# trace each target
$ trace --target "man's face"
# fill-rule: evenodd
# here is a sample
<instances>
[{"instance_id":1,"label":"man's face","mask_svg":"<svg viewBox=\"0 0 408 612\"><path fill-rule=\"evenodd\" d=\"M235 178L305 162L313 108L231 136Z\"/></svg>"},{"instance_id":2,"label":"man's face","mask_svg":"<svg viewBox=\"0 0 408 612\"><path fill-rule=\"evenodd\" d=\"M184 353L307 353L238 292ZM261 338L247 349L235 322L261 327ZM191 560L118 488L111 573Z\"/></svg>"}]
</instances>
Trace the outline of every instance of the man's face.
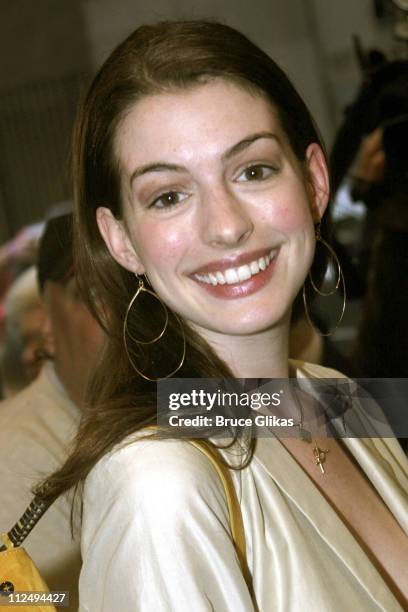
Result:
<instances>
[{"instance_id":1,"label":"man's face","mask_svg":"<svg viewBox=\"0 0 408 612\"><path fill-rule=\"evenodd\" d=\"M54 357L56 372L73 400L77 403L81 403L89 376L95 363L101 347L104 335L100 327L91 315L79 296L75 278L71 278L67 283L63 284L50 281L45 282L44 295L44 301L48 316L45 332L49 342L48 350Z\"/></svg>"}]
</instances>

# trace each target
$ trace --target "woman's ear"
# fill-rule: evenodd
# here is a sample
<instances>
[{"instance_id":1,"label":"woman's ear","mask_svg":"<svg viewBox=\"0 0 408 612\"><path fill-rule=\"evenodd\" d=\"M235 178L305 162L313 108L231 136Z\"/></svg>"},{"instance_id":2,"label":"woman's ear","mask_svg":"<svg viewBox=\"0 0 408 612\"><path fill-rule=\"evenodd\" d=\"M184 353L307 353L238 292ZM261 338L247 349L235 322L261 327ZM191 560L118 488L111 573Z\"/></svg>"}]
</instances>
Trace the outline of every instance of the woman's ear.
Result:
<instances>
[{"instance_id":1,"label":"woman's ear","mask_svg":"<svg viewBox=\"0 0 408 612\"><path fill-rule=\"evenodd\" d=\"M99 230L108 249L113 258L123 267L133 273L139 275L144 273L144 267L139 258L130 240L123 222L115 218L111 211L107 208L103 207L99 207L96 212L96 217Z\"/></svg>"},{"instance_id":2,"label":"woman's ear","mask_svg":"<svg viewBox=\"0 0 408 612\"><path fill-rule=\"evenodd\" d=\"M309 185L311 193L311 198L312 214L314 222L318 223L321 219L326 209L329 199L330 191L328 171L324 154L320 146L316 143L311 143L306 150L306 167L307 175L306 179Z\"/></svg>"}]
</instances>

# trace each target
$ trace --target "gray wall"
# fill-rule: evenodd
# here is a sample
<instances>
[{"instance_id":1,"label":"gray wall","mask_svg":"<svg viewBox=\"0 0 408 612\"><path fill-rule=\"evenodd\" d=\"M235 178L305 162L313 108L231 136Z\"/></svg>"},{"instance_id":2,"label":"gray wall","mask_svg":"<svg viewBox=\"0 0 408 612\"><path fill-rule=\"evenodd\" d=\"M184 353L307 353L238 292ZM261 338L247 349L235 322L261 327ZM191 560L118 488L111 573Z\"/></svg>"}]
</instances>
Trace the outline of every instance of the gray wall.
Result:
<instances>
[{"instance_id":1,"label":"gray wall","mask_svg":"<svg viewBox=\"0 0 408 612\"><path fill-rule=\"evenodd\" d=\"M10 236L26 223L42 218L47 208L55 202L68 198L71 192L68 164L72 126L83 76L91 71L89 47L81 3L74 0L1 0L0 43L0 204L0 242Z\"/></svg>"}]
</instances>

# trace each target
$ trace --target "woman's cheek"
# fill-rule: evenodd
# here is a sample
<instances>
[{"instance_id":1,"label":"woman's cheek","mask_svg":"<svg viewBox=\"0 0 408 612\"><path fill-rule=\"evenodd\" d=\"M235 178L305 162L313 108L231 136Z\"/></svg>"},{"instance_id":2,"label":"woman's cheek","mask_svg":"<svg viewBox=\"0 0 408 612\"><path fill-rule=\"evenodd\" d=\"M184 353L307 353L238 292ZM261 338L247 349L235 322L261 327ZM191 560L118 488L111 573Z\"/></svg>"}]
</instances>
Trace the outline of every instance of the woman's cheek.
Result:
<instances>
[{"instance_id":1,"label":"woman's cheek","mask_svg":"<svg viewBox=\"0 0 408 612\"><path fill-rule=\"evenodd\" d=\"M293 200L289 200L285 202L281 202L278 206L275 206L269 214L264 215L264 220L275 227L276 230L286 235L290 235L292 233L309 227L312 223L312 219L310 210L306 202L301 206Z\"/></svg>"},{"instance_id":2,"label":"woman's cheek","mask_svg":"<svg viewBox=\"0 0 408 612\"><path fill-rule=\"evenodd\" d=\"M162 228L155 223L143 225L143 234L139 237L138 244L142 247L139 250L146 266L152 265L165 265L166 267L172 262L177 260L185 249L188 238L184 229L179 227L173 228L165 224Z\"/></svg>"},{"instance_id":3,"label":"woman's cheek","mask_svg":"<svg viewBox=\"0 0 408 612\"><path fill-rule=\"evenodd\" d=\"M276 227L276 230L286 234L309 227L312 223L311 205L308 196L304 187L295 176L285 183L284 188L275 190L271 193L269 201L263 201L261 205L263 220Z\"/></svg>"}]
</instances>

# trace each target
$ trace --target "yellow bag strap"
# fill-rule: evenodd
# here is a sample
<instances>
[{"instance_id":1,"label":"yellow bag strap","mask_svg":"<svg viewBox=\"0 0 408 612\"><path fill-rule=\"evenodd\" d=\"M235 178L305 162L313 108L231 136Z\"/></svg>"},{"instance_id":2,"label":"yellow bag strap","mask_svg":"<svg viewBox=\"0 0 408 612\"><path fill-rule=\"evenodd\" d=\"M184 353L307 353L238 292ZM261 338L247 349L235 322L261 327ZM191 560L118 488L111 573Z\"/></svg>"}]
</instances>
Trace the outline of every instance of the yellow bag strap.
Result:
<instances>
[{"instance_id":1,"label":"yellow bag strap","mask_svg":"<svg viewBox=\"0 0 408 612\"><path fill-rule=\"evenodd\" d=\"M222 483L225 493L228 507L230 527L233 541L244 578L251 591L251 579L246 560L246 548L245 535L241 509L229 469L222 459L216 448L204 440L186 440L192 445L203 453L209 460L216 471Z\"/></svg>"}]
</instances>

